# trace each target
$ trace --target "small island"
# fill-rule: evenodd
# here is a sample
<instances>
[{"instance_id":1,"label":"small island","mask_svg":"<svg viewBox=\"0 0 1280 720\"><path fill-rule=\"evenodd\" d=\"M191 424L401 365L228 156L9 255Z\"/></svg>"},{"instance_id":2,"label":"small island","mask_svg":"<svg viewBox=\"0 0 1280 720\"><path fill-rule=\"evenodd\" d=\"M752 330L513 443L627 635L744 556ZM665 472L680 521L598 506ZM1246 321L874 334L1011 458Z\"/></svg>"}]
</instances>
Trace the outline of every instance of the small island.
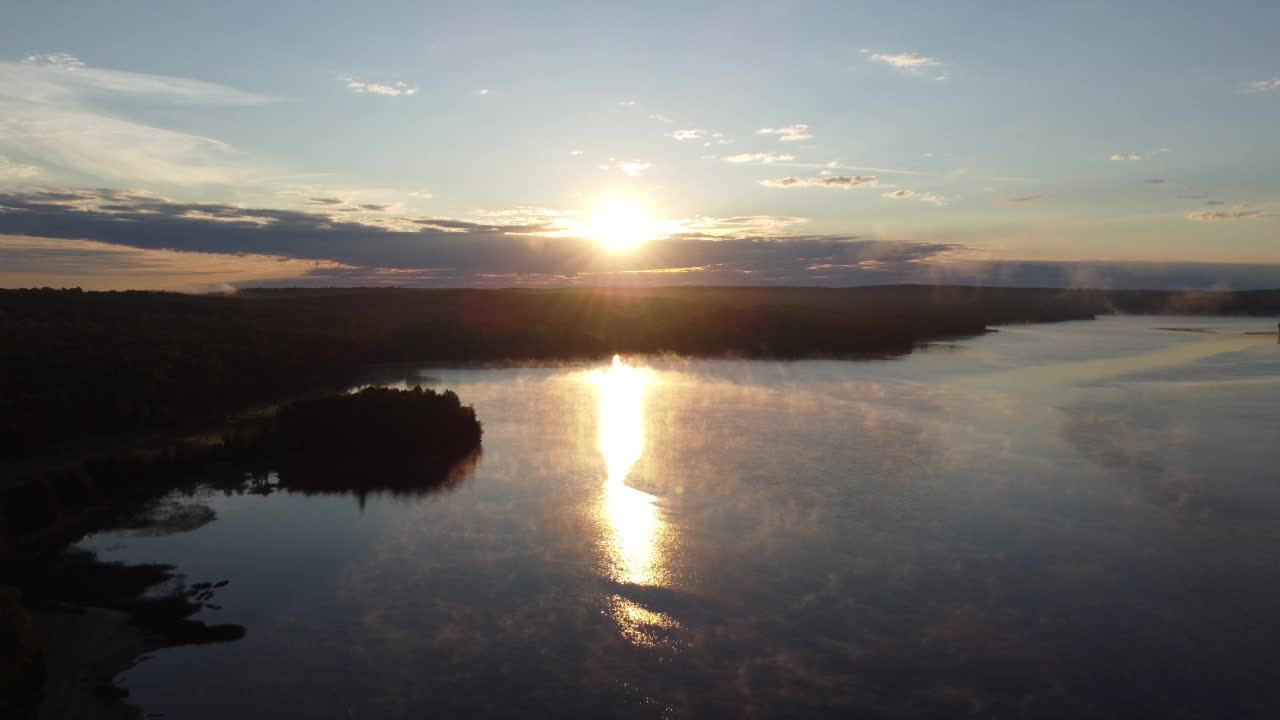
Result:
<instances>
[{"instance_id":1,"label":"small island","mask_svg":"<svg viewBox=\"0 0 1280 720\"><path fill-rule=\"evenodd\" d=\"M416 386L408 390L368 386L358 392L301 399L282 407L274 416L271 429L264 435L264 448L281 455L304 454L309 457L330 460L337 458L399 457L436 462L452 463L472 452L480 443L482 428L473 408L462 404L457 394L450 390L440 392Z\"/></svg>"},{"instance_id":2,"label":"small island","mask_svg":"<svg viewBox=\"0 0 1280 720\"><path fill-rule=\"evenodd\" d=\"M230 482L253 492L351 493L363 508L368 493L419 494L441 490L469 471L478 456L483 429L472 407L463 405L457 394L450 390L439 392L417 386L407 391L384 387L366 387L354 393L325 395L297 400L284 406L262 424L246 423L224 437L220 452L239 467L250 471L249 479L231 478Z\"/></svg>"}]
</instances>

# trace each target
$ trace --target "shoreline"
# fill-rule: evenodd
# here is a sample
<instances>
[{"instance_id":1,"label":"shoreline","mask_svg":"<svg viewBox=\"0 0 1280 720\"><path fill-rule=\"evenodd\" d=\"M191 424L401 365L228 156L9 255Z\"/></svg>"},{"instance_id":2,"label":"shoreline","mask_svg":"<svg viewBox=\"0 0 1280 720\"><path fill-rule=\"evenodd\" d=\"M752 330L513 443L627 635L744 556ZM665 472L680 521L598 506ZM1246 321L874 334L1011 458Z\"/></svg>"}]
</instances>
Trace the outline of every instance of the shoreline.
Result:
<instances>
[{"instance_id":1,"label":"shoreline","mask_svg":"<svg viewBox=\"0 0 1280 720\"><path fill-rule=\"evenodd\" d=\"M144 709L127 701L128 689L114 684L117 677L145 660L149 653L171 646L163 638L131 623L125 612L102 608L72 605L64 608L31 612L45 641L47 674L43 698L36 713L39 720L138 720L144 717Z\"/></svg>"},{"instance_id":2,"label":"shoreline","mask_svg":"<svg viewBox=\"0 0 1280 720\"><path fill-rule=\"evenodd\" d=\"M23 717L60 719L91 718L142 718L142 710L125 702L129 690L114 683L117 676L145 659L147 653L167 647L241 640L247 630L240 625L211 625L194 618L204 608L219 609L211 600L228 581L188 583L173 565L108 562L75 545L87 535L115 528L165 527L164 497L189 486L327 493L407 492L444 486L478 457L483 429L473 410L451 392L438 393L416 387L412 390L371 389L303 398L278 406L270 417L243 415L215 441L168 437L160 447L122 449L123 457L76 458L5 491L6 511L0 539L14 612L4 622L29 636L28 648L13 658L31 674L6 691L38 693L21 695ZM352 459L381 461L388 471L373 478L339 471ZM308 450L316 443L329 450L324 462L317 465ZM177 586L161 595L150 595L151 590L175 579ZM269 472L280 474L271 487L255 484Z\"/></svg>"}]
</instances>

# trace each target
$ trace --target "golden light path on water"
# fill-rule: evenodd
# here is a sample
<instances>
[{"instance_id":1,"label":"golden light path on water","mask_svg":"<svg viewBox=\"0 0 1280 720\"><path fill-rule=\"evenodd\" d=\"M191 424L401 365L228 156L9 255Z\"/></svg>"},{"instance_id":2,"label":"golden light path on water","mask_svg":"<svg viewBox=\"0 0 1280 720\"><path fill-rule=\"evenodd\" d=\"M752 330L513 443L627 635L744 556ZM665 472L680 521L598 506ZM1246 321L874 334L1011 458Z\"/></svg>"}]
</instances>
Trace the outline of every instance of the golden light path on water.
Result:
<instances>
[{"instance_id":1,"label":"golden light path on water","mask_svg":"<svg viewBox=\"0 0 1280 720\"><path fill-rule=\"evenodd\" d=\"M605 479L599 507L607 575L617 583L650 586L665 586L671 581L669 563L675 540L674 530L665 518L655 496L627 485L627 478L643 453L645 444L645 393L651 383L651 371L631 366L615 355L610 367L592 374L598 396L598 449L605 462ZM661 642L656 631L676 629L680 625L667 614L652 611L618 594L610 599L609 611L624 637L637 645L652 646Z\"/></svg>"}]
</instances>

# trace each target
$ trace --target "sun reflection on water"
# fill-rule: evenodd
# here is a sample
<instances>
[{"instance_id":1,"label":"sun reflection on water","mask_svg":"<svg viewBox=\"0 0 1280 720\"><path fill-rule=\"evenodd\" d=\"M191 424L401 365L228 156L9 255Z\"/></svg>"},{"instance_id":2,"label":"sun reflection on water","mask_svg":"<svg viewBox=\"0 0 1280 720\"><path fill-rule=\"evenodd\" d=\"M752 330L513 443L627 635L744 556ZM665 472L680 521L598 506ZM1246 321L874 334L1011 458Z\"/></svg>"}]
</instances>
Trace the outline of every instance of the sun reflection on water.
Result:
<instances>
[{"instance_id":1,"label":"sun reflection on water","mask_svg":"<svg viewBox=\"0 0 1280 720\"><path fill-rule=\"evenodd\" d=\"M669 583L667 559L672 539L672 530L662 515L655 496L627 485L626 480L643 453L645 441L645 419L644 396L651 379L649 371L631 366L615 355L610 367L593 375L598 394L598 448L605 462L606 476L601 500L600 513L604 525L608 576L617 582L641 585L660 586Z\"/></svg>"},{"instance_id":2,"label":"sun reflection on water","mask_svg":"<svg viewBox=\"0 0 1280 720\"><path fill-rule=\"evenodd\" d=\"M618 625L622 635L634 645L649 648L664 646L677 648L682 644L673 638L673 632L682 628L679 622L668 614L653 611L615 594L608 600L608 613Z\"/></svg>"}]
</instances>

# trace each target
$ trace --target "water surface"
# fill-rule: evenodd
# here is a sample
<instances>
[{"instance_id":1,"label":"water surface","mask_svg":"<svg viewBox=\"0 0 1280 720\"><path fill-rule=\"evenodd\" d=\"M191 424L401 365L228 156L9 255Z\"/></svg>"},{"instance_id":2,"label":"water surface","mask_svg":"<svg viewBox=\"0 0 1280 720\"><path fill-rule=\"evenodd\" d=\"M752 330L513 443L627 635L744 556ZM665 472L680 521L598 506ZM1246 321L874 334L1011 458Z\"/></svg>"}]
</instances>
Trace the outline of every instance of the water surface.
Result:
<instances>
[{"instance_id":1,"label":"water surface","mask_svg":"<svg viewBox=\"0 0 1280 720\"><path fill-rule=\"evenodd\" d=\"M893 360L766 362L634 358L561 368L429 369L405 372L405 380L456 390L486 424L482 456L447 487L415 493L350 495L202 492L180 501L212 507L217 519L189 532L156 536L104 533L85 541L107 559L172 562L193 581L230 579L203 618L247 627L239 643L163 650L123 678L146 711L181 718L322 718L521 717L541 714L644 717L1136 717L1272 717L1279 704L1280 572L1280 348L1264 320L1113 318L1101 321L1011 328Z\"/></svg>"}]
</instances>

